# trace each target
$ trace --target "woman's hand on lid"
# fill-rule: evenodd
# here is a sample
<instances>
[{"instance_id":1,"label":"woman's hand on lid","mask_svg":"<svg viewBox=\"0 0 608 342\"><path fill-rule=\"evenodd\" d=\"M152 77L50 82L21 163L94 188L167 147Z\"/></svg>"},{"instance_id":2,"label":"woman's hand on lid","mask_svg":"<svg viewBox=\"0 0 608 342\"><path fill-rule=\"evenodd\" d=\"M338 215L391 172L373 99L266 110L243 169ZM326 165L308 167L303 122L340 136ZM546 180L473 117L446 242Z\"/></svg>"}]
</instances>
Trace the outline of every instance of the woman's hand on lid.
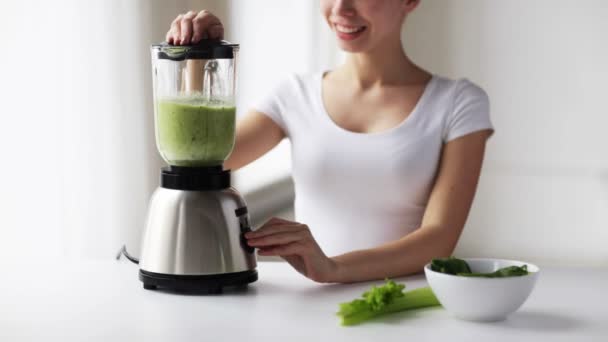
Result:
<instances>
[{"instance_id":1,"label":"woman's hand on lid","mask_svg":"<svg viewBox=\"0 0 608 342\"><path fill-rule=\"evenodd\" d=\"M201 12L190 11L184 14L179 14L172 22L169 30L166 35L166 40L169 44L178 45L189 45L198 43L203 39L223 39L224 33L224 28L218 17L206 10L199 11Z\"/></svg>"}]
</instances>

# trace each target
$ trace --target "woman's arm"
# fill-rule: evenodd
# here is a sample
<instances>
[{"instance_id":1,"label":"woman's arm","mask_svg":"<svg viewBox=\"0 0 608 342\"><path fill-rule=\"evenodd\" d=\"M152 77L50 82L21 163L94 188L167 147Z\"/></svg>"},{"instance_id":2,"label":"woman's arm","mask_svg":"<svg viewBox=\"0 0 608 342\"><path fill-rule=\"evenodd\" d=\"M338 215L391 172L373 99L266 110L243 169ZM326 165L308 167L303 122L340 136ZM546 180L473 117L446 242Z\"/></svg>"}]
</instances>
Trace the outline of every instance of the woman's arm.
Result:
<instances>
[{"instance_id":1,"label":"woman's arm","mask_svg":"<svg viewBox=\"0 0 608 342\"><path fill-rule=\"evenodd\" d=\"M265 114L252 110L237 123L235 146L231 154L224 164L225 169L236 170L254 161L276 146L285 136L283 130Z\"/></svg>"},{"instance_id":2,"label":"woman's arm","mask_svg":"<svg viewBox=\"0 0 608 342\"><path fill-rule=\"evenodd\" d=\"M467 218L475 193L482 165L486 142L491 130L484 130L467 135L448 142L443 148L439 170L420 228L398 240L375 248L355 251L331 258L334 264L334 270L326 281L346 283L401 276L418 272L433 258L448 256L453 252Z\"/></svg>"}]
</instances>

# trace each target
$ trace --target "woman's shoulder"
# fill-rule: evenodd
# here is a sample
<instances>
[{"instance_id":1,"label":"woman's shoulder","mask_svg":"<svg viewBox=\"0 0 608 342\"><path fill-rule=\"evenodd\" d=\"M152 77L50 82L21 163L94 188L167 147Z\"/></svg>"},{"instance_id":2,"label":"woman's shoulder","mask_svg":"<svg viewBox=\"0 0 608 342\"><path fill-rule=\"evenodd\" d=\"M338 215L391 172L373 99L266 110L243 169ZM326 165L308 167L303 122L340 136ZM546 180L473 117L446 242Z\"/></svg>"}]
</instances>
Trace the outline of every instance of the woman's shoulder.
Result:
<instances>
[{"instance_id":1,"label":"woman's shoulder","mask_svg":"<svg viewBox=\"0 0 608 342\"><path fill-rule=\"evenodd\" d=\"M322 72L290 72L278 78L274 82L271 93L284 96L292 96L296 94L308 93L316 90L322 76Z\"/></svg>"},{"instance_id":2,"label":"woman's shoulder","mask_svg":"<svg viewBox=\"0 0 608 342\"><path fill-rule=\"evenodd\" d=\"M316 84L322 77L325 71L310 71L306 72L291 72L287 73L278 79L277 84L282 86L305 85Z\"/></svg>"},{"instance_id":3,"label":"woman's shoulder","mask_svg":"<svg viewBox=\"0 0 608 342\"><path fill-rule=\"evenodd\" d=\"M488 96L486 91L481 86L467 78L455 78L455 79L440 75L435 75L432 76L434 81L437 85L437 95L443 95L447 98L451 99L455 103L471 101L472 100L477 100L488 101Z\"/></svg>"},{"instance_id":4,"label":"woman's shoulder","mask_svg":"<svg viewBox=\"0 0 608 342\"><path fill-rule=\"evenodd\" d=\"M314 104L317 99L321 74L318 72L290 72L279 77L270 82L272 85L264 98L256 104L256 108L263 112L263 110L269 110L273 106L275 112L286 112L288 107L292 109L295 108L308 108ZM277 106L281 107L280 111Z\"/></svg>"},{"instance_id":5,"label":"woman's shoulder","mask_svg":"<svg viewBox=\"0 0 608 342\"><path fill-rule=\"evenodd\" d=\"M452 79L447 77L439 76L433 76L437 85L436 92L438 98L441 97L442 101L436 101L437 105L440 105L443 110L438 112L444 113L442 117L443 133L443 140L447 142L456 138L475 131L485 129L489 129L494 130L490 118L490 109L489 98L485 90L479 85L467 78Z\"/></svg>"}]
</instances>

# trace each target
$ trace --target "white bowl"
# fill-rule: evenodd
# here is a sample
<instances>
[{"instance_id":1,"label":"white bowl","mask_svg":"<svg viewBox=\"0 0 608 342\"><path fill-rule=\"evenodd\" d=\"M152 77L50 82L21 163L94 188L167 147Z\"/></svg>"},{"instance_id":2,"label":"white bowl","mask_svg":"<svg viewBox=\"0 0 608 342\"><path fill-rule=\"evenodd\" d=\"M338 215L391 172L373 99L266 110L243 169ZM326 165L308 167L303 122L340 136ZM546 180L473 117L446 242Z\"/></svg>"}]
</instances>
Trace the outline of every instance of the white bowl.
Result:
<instances>
[{"instance_id":1,"label":"white bowl","mask_svg":"<svg viewBox=\"0 0 608 342\"><path fill-rule=\"evenodd\" d=\"M496 321L503 320L510 314L517 310L526 300L532 291L539 274L539 268L535 265L525 262L499 259L463 258L469 265L472 272L493 272L500 268L511 266L520 266L527 265L529 275L499 278L466 277L446 274L434 271L430 267L430 263L425 266L424 271L429 285L444 308L455 317L466 320L479 321Z\"/></svg>"}]
</instances>

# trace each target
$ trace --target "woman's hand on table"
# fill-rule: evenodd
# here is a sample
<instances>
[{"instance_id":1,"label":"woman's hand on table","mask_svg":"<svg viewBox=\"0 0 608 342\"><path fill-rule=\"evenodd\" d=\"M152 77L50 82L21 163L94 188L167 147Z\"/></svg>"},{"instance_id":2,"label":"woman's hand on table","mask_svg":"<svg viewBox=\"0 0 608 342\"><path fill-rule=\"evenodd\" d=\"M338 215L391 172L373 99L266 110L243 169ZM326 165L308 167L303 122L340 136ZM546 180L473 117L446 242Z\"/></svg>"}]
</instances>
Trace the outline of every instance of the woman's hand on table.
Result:
<instances>
[{"instance_id":1,"label":"woman's hand on table","mask_svg":"<svg viewBox=\"0 0 608 342\"><path fill-rule=\"evenodd\" d=\"M245 234L249 245L258 249L258 255L265 256L280 256L299 272L314 281L323 283L327 282L331 282L331 276L335 273L337 266L334 261L326 256L317 243L311 233L307 225L278 218L272 218L258 229L254 231Z\"/></svg>"}]
</instances>

